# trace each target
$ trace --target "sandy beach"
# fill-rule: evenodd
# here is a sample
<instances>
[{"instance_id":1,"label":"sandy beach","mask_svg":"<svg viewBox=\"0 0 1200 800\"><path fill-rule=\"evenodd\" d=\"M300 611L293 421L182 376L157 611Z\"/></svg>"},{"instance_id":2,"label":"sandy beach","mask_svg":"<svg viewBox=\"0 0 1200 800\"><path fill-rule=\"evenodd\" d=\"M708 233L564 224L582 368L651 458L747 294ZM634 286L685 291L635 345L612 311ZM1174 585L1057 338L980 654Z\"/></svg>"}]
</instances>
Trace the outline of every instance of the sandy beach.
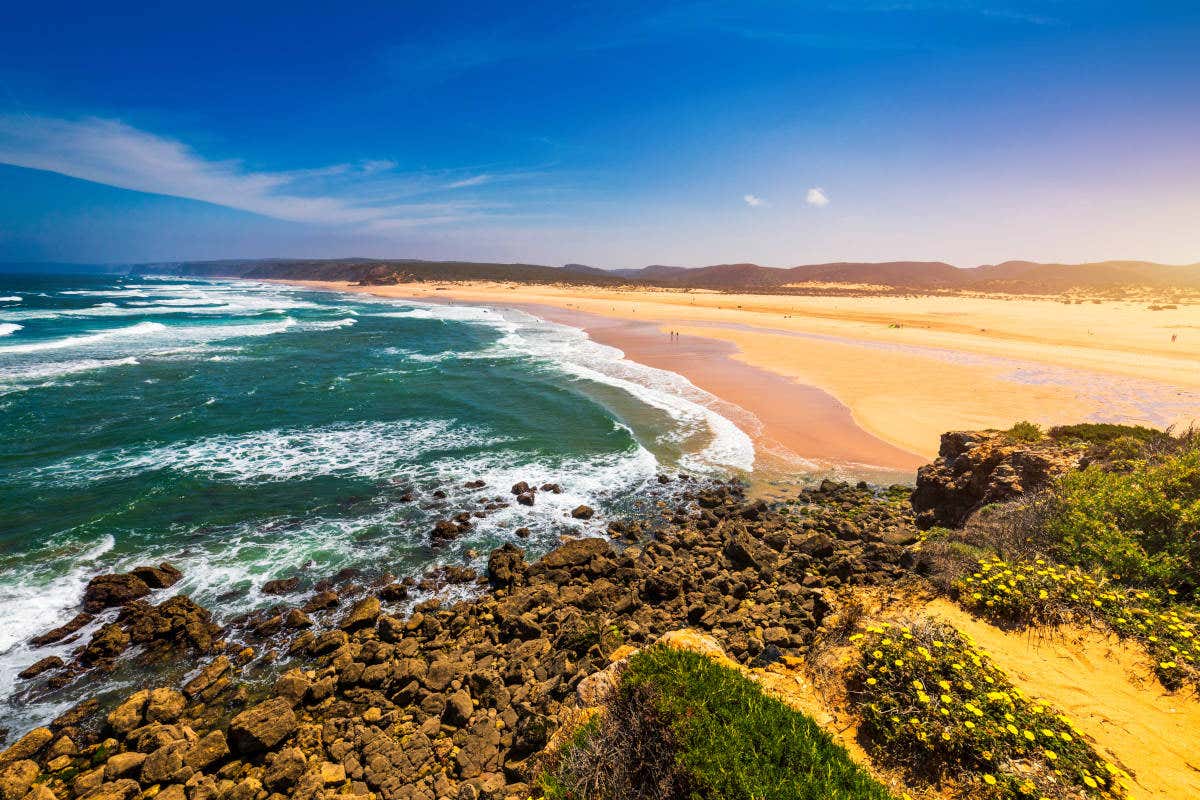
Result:
<instances>
[{"instance_id":1,"label":"sandy beach","mask_svg":"<svg viewBox=\"0 0 1200 800\"><path fill-rule=\"evenodd\" d=\"M1086 420L1183 427L1200 418L1200 304L1151 311L1149 301L959 296L798 296L490 283L420 283L363 287L340 282L307 282L310 286L434 302L465 302L520 308L547 319L584 328L596 340L622 349L631 359L679 373L736 408L730 415L769 452L825 462L867 464L889 470L910 471L936 452L939 433L949 429L1005 428L1022 418L1049 425Z\"/></svg>"}]
</instances>

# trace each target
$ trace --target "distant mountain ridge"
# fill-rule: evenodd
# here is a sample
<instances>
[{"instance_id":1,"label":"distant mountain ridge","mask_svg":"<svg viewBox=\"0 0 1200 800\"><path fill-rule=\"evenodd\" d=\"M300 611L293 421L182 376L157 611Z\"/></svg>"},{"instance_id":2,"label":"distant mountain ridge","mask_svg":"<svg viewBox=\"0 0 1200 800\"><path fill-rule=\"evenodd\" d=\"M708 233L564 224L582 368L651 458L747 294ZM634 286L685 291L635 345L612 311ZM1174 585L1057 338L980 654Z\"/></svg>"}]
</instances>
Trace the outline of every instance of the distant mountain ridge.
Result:
<instances>
[{"instance_id":1,"label":"distant mountain ridge","mask_svg":"<svg viewBox=\"0 0 1200 800\"><path fill-rule=\"evenodd\" d=\"M608 286L639 284L661 287L753 291L812 291L826 286L877 287L897 291L974 291L1034 294L1074 290L1107 291L1136 288L1200 290L1200 264L1168 265L1142 261L1109 261L1079 264L1043 263L1017 260L966 268L938 261L838 262L779 268L747 263L723 264L693 268L659 265L636 268L606 269L574 263L559 267L522 263L347 258L343 259L240 259L209 261L161 262L131 266L130 271L198 276L351 281L372 284L436 281L485 280Z\"/></svg>"}]
</instances>

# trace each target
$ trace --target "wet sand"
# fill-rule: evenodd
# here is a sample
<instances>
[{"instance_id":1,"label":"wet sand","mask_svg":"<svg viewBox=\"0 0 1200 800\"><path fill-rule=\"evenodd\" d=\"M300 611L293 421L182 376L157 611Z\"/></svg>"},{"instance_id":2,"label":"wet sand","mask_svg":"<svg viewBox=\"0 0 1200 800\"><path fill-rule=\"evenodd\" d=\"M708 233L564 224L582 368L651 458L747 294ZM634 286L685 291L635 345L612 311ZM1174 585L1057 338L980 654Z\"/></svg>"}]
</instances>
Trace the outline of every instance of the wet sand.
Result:
<instances>
[{"instance_id":1,"label":"wet sand","mask_svg":"<svg viewBox=\"0 0 1200 800\"><path fill-rule=\"evenodd\" d=\"M762 451L789 452L800 458L870 464L907 472L936 453L941 432L956 429L1005 428L1024 418L1045 425L1106 421L1166 427L1200 420L1200 303L1183 303L1167 310L1151 310L1152 299L1099 300L962 296L807 296L728 294L698 291L530 285L487 282L423 283L363 287L334 282L307 285L429 302L463 302L526 309L539 316L581 327L600 342L620 348L635 360L681 374L702 388L743 409L741 418L726 414L758 440ZM668 331L682 334L673 343Z\"/></svg>"}]
</instances>

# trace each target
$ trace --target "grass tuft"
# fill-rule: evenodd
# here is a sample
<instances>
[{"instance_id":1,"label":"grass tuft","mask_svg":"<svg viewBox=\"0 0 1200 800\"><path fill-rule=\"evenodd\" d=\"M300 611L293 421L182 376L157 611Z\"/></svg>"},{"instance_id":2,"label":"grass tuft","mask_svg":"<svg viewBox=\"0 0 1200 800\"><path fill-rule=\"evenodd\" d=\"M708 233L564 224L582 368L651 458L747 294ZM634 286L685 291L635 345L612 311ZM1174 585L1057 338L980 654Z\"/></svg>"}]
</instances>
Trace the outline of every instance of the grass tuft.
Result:
<instances>
[{"instance_id":1,"label":"grass tuft","mask_svg":"<svg viewBox=\"0 0 1200 800\"><path fill-rule=\"evenodd\" d=\"M617 694L601 720L587 724L559 754L542 782L545 794L556 800L601 800L635 798L672 798L736 800L886 800L892 797L809 717L764 694L759 686L738 672L693 652L656 645L631 657ZM632 776L631 766L641 768L642 775Z\"/></svg>"}]
</instances>

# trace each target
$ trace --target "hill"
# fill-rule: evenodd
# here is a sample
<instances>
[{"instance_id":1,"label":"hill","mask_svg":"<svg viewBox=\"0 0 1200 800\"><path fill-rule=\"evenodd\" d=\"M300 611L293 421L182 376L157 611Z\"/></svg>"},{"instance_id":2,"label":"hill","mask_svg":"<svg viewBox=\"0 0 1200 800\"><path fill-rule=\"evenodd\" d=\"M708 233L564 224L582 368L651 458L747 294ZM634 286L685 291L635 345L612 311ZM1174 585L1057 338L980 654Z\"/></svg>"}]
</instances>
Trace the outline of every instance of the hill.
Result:
<instances>
[{"instance_id":1,"label":"hill","mask_svg":"<svg viewBox=\"0 0 1200 800\"><path fill-rule=\"evenodd\" d=\"M693 268L658 265L608 270L572 262L562 267L531 264L402 259L390 260L349 258L341 259L273 259L170 262L136 265L134 271L197 276L350 281L376 285L421 281L457 281L476 280L609 286L632 284L674 288L761 292L802 292L833 285L881 287L888 290L929 292L974 291L1025 294L1052 294L1070 291L1110 292L1133 289L1200 290L1200 264L1168 265L1138 261L1110 261L1080 264L1041 263L1017 260L964 269L944 262L895 261L891 262L836 262L780 268L747 263L722 264Z\"/></svg>"}]
</instances>

